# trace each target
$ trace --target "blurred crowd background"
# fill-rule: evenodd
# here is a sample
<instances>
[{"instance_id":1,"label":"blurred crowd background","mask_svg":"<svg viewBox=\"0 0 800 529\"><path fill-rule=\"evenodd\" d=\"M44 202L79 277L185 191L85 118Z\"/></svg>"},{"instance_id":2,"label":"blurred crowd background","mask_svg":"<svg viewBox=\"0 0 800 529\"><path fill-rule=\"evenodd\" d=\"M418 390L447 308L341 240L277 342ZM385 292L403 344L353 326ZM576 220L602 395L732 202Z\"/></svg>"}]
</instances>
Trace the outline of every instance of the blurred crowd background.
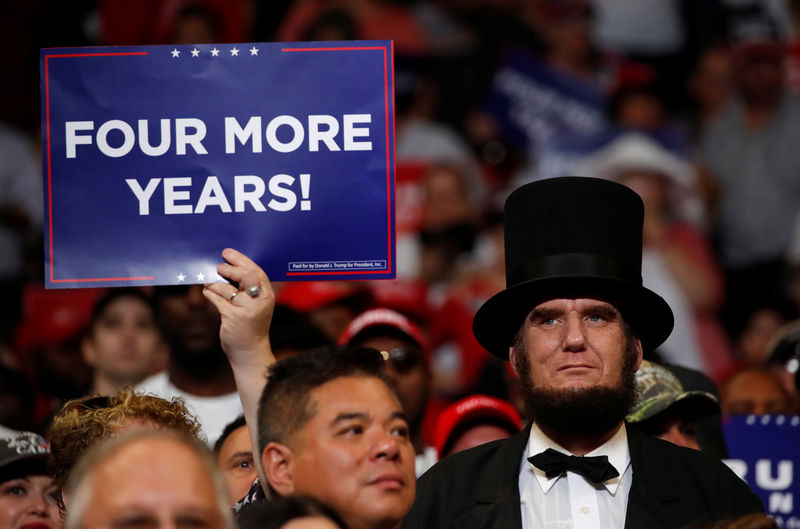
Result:
<instances>
[{"instance_id":1,"label":"blurred crowd background","mask_svg":"<svg viewBox=\"0 0 800 529\"><path fill-rule=\"evenodd\" d=\"M39 47L375 39L393 39L395 51L398 263L397 281L276 284L278 303L271 333L277 355L338 341L352 319L368 308L386 307L403 314L422 330L424 357L405 359L430 366L428 415L466 395L479 393L516 401L509 367L480 348L472 333L472 315L484 301L504 287L502 203L517 185L541 178L578 174L613 179L635 188L645 202L643 282L668 300L677 318L673 335L649 358L702 371L721 387L742 369L756 370L764 380L742 385L767 392L765 412L796 412L796 378L800 349L800 123L800 0L121 0L4 0L0 5L0 235L0 424L15 429L43 431L49 417L66 400L95 392L108 394L164 369L169 363L169 327L177 323L164 300L177 293L146 289L115 298L107 289L43 290L43 213L40 132ZM187 322L218 332L213 314ZM207 302L184 289L187 312ZM434 419L428 419L427 438L432 439Z\"/></svg>"}]
</instances>

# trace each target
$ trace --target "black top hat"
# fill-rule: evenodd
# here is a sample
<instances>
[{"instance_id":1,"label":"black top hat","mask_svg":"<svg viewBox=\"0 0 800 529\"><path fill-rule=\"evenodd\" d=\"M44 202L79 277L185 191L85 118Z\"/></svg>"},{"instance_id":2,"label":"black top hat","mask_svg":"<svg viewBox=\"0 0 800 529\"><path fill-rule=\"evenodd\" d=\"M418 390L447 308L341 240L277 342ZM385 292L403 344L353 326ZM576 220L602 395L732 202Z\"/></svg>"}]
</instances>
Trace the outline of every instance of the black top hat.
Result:
<instances>
[{"instance_id":1,"label":"black top hat","mask_svg":"<svg viewBox=\"0 0 800 529\"><path fill-rule=\"evenodd\" d=\"M505 229L506 289L493 296L476 313L473 323L473 331L479 343L496 356L508 359L510 346L516 333L533 307L546 300L558 298L588 297L604 299L613 302L648 351L664 342L671 332L674 323L672 311L663 298L642 286L641 270L642 252L643 203L637 194L626 186L602 179L579 177L562 177L537 181L522 186L510 194L505 205Z\"/></svg>"}]
</instances>

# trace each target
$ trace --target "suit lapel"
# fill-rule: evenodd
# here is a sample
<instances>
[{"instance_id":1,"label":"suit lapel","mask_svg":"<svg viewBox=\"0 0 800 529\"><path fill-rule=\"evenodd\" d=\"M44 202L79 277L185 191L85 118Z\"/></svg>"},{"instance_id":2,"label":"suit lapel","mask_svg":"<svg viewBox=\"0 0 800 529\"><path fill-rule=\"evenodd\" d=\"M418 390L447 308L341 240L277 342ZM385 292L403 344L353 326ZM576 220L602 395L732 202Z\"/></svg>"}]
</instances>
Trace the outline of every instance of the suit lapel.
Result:
<instances>
[{"instance_id":1,"label":"suit lapel","mask_svg":"<svg viewBox=\"0 0 800 529\"><path fill-rule=\"evenodd\" d=\"M477 486L475 507L464 515L465 520L470 519L470 526L483 529L521 529L522 525L521 518L519 488L519 470L524 450L527 444L530 433L530 425L521 432L502 442L491 462L486 467L487 471L483 476L482 480Z\"/></svg>"},{"instance_id":2,"label":"suit lapel","mask_svg":"<svg viewBox=\"0 0 800 529\"><path fill-rule=\"evenodd\" d=\"M673 517L669 508L678 498L678 492L667 485L672 482L668 475L671 471L669 462L660 460L647 452L647 443L643 441L643 434L634 427L627 425L628 443L631 457L632 483L627 505L625 529L638 529L644 527L651 529L669 528L674 526Z\"/></svg>"}]
</instances>

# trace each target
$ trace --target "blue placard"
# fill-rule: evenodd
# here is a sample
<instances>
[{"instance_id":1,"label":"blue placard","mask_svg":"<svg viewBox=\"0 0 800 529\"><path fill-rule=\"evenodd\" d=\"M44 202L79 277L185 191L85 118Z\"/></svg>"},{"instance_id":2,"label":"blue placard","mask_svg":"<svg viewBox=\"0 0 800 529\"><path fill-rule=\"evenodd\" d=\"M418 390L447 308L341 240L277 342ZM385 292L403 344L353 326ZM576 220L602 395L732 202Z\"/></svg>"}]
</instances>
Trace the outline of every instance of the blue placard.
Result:
<instances>
[{"instance_id":1,"label":"blue placard","mask_svg":"<svg viewBox=\"0 0 800 529\"><path fill-rule=\"evenodd\" d=\"M726 462L739 476L746 481L763 502L767 513L771 515L781 528L800 529L800 477L793 471L800 468L800 416L769 415L751 416L724 416L723 429L730 457Z\"/></svg>"},{"instance_id":2,"label":"blue placard","mask_svg":"<svg viewBox=\"0 0 800 529\"><path fill-rule=\"evenodd\" d=\"M546 142L567 135L592 135L602 132L608 125L605 108L606 99L599 87L553 69L543 61L520 51L516 51L510 54L494 76L484 109L495 118L505 139L517 148L528 152L532 160L536 160L540 151Z\"/></svg>"},{"instance_id":3,"label":"blue placard","mask_svg":"<svg viewBox=\"0 0 800 529\"><path fill-rule=\"evenodd\" d=\"M631 132L646 135L663 147L682 159L688 159L688 138L683 128L669 126L643 131L614 126L610 126L596 133L566 133L550 137L543 144L538 154L539 158L536 169L536 179L552 178L570 175L578 174L585 157L606 146L623 135Z\"/></svg>"},{"instance_id":4,"label":"blue placard","mask_svg":"<svg viewBox=\"0 0 800 529\"><path fill-rule=\"evenodd\" d=\"M222 248L233 247L251 256L276 281L298 279L382 279L395 277L393 50L390 40L312 43L268 43L44 49L40 51L43 154L46 221L45 278L47 288L200 283L217 281L216 268Z\"/></svg>"}]
</instances>

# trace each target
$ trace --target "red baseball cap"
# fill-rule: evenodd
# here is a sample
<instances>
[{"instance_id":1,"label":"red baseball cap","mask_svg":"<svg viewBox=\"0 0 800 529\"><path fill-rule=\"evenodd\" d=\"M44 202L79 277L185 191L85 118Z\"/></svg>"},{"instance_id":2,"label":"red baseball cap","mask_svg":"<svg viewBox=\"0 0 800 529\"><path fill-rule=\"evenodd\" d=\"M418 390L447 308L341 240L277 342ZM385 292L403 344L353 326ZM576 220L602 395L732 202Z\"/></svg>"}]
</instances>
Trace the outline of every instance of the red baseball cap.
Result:
<instances>
[{"instance_id":1,"label":"red baseball cap","mask_svg":"<svg viewBox=\"0 0 800 529\"><path fill-rule=\"evenodd\" d=\"M444 409L439 416L434 433L433 445L436 449L439 458L443 457L443 452L447 445L456 439L450 439L462 428L470 424L481 423L500 424L515 433L520 431L522 421L516 409L509 402L486 395L476 394L460 400Z\"/></svg>"},{"instance_id":2,"label":"red baseball cap","mask_svg":"<svg viewBox=\"0 0 800 529\"><path fill-rule=\"evenodd\" d=\"M366 311L352 320L338 340L339 345L349 345L365 334L366 331L381 327L387 327L398 331L422 349L423 353L427 354L429 350L428 341L421 329L402 314L387 308L379 308Z\"/></svg>"}]
</instances>

